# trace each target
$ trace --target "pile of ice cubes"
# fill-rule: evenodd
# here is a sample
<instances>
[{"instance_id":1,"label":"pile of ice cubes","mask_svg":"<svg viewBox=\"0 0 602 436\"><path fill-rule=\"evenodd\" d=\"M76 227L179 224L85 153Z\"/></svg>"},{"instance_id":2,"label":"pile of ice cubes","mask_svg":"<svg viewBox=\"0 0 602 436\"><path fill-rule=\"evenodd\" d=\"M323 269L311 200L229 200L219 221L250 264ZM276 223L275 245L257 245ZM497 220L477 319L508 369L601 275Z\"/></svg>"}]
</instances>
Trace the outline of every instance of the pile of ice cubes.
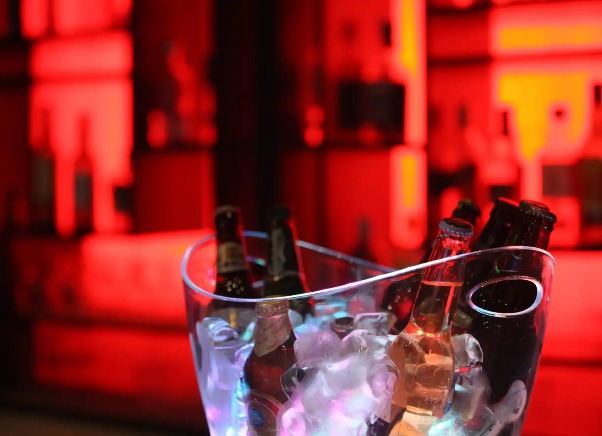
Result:
<instances>
[{"instance_id":1,"label":"pile of ice cubes","mask_svg":"<svg viewBox=\"0 0 602 436\"><path fill-rule=\"evenodd\" d=\"M341 316L350 317L335 301L334 305L322 309L317 316L306 319L304 324L298 322L294 313L292 318L297 339L294 346L297 362L281 378L281 385L288 398L278 413L278 434L290 436L303 435L366 435L368 425L390 408L392 394L400 382L398 370L386 353L396 337L387 333L387 313L375 312L358 314L349 321L349 331L342 334L331 329L332 321ZM221 318L206 318L197 324L197 343L191 335L198 368L201 391L208 422L214 434L247 435L246 415L244 401L245 387L241 380L244 363L252 349L252 323L240 334ZM504 398L494 405L488 405L489 383L480 365L484 357L479 343L469 333L452 337L455 362L454 388L450 395L444 416L429 423L428 429L420 429L424 435L497 435L508 424L520 419L526 403L527 393L524 383L515 380Z\"/></svg>"}]
</instances>

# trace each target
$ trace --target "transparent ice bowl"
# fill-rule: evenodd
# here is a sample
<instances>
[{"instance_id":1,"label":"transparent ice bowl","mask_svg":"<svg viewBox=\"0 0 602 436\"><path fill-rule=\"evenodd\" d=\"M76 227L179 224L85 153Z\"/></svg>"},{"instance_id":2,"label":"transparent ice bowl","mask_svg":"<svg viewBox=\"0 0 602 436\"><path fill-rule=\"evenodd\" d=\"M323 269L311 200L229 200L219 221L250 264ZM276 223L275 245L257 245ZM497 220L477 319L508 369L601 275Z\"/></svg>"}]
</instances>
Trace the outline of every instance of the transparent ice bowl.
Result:
<instances>
[{"instance_id":1,"label":"transparent ice bowl","mask_svg":"<svg viewBox=\"0 0 602 436\"><path fill-rule=\"evenodd\" d=\"M409 421L415 434L442 435L519 435L524 421L534 382L544 337L554 268L554 259L548 252L532 247L508 247L473 252L397 270L369 262L303 241L297 241L307 282L312 292L285 298L289 300L308 299L314 312L304 318L289 310L298 343L311 343L320 335L331 338L333 320L342 317L354 317L356 329L341 341L348 348L374 340L385 348L375 351L380 359L395 338L390 329L403 327L410 316L416 291L426 270L435 267L445 267L455 262L466 262L466 275L472 285L463 287L452 329L455 363L454 383L443 417L421 417L418 422ZM257 301L278 300L286 297L255 300L214 296L216 252L216 236L210 236L190 247L183 258L181 270L184 284L187 321L196 373L208 427L212 435L246 435L248 431L244 397L245 387L241 380L243 365L253 346L254 307ZM325 401L318 414L312 406L299 411L286 402L278 417L279 435L308 434L366 434L368 427L399 386L399 368L387 366L392 378L381 374L380 390L367 378L370 371L355 370L353 377L347 377L343 389L347 402L329 389L329 399L322 389L312 401ZM256 287L261 287L266 267L267 233L246 231L245 236L249 260ZM237 304L239 324L232 326L207 311L213 298ZM522 295L520 307L506 307L505 296L491 293L498 282L505 282L504 290L515 302L517 294ZM311 365L328 372L345 360L321 362L319 353ZM304 390L292 394L290 402L302 403ZM473 333L480 338L475 349ZM396 304L382 304L385 299ZM510 355L510 365L504 365Z\"/></svg>"}]
</instances>

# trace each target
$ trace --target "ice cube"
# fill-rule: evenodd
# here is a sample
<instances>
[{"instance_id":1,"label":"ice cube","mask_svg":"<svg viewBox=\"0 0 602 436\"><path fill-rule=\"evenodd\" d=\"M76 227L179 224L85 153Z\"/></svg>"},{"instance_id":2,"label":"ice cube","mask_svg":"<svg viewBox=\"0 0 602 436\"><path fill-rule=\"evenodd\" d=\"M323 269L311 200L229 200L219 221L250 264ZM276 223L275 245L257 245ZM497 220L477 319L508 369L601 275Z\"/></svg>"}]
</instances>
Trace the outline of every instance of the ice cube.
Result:
<instances>
[{"instance_id":1,"label":"ice cube","mask_svg":"<svg viewBox=\"0 0 602 436\"><path fill-rule=\"evenodd\" d=\"M515 380L510 386L508 391L504 397L492 407L496 420L506 424L516 421L521 415L525 407L527 399L527 391L524 383L520 380Z\"/></svg>"},{"instance_id":2,"label":"ice cube","mask_svg":"<svg viewBox=\"0 0 602 436\"><path fill-rule=\"evenodd\" d=\"M388 336L379 336L369 333L368 330L361 329L353 331L343 338L342 341L340 351L342 357L357 353L363 353L375 357L385 355L389 341Z\"/></svg>"},{"instance_id":3,"label":"ice cube","mask_svg":"<svg viewBox=\"0 0 602 436\"><path fill-rule=\"evenodd\" d=\"M456 369L468 368L473 367L482 362L483 362L483 352L481 347L477 340L471 335L466 333L451 337L451 344L454 352L455 366Z\"/></svg>"},{"instance_id":4,"label":"ice cube","mask_svg":"<svg viewBox=\"0 0 602 436\"><path fill-rule=\"evenodd\" d=\"M321 330L315 333L310 333L300 336L294 344L295 353L299 366L303 368L306 367L318 366L326 362L334 360L338 353L341 344L341 340L335 333L330 330Z\"/></svg>"},{"instance_id":5,"label":"ice cube","mask_svg":"<svg viewBox=\"0 0 602 436\"><path fill-rule=\"evenodd\" d=\"M397 389L399 380L399 372L395 364L391 361L389 357L385 355L383 358L374 362L368 371L367 377L367 381L372 391L372 394L377 401L390 401L390 397L395 390Z\"/></svg>"},{"instance_id":6,"label":"ice cube","mask_svg":"<svg viewBox=\"0 0 602 436\"><path fill-rule=\"evenodd\" d=\"M459 415L465 420L471 420L474 416L481 405L486 405L490 392L490 386L486 375L481 367L475 367L462 372L458 374L454 389L454 394L452 406L452 410Z\"/></svg>"},{"instance_id":7,"label":"ice cube","mask_svg":"<svg viewBox=\"0 0 602 436\"><path fill-rule=\"evenodd\" d=\"M298 326L293 329L296 336L298 338L305 335L319 332L320 328L316 325L315 325L310 321L306 321L306 323ZM307 315L308 319L311 315Z\"/></svg>"},{"instance_id":8,"label":"ice cube","mask_svg":"<svg viewBox=\"0 0 602 436\"><path fill-rule=\"evenodd\" d=\"M332 321L330 325L331 330L334 332L342 339L354 329L353 324L354 318L345 316L347 317L339 317Z\"/></svg>"},{"instance_id":9,"label":"ice cube","mask_svg":"<svg viewBox=\"0 0 602 436\"><path fill-rule=\"evenodd\" d=\"M324 300L317 300L314 306L314 318L313 320L314 324L320 327L327 326L337 317L341 317L348 316L347 307L347 299L339 296L334 296Z\"/></svg>"},{"instance_id":10,"label":"ice cube","mask_svg":"<svg viewBox=\"0 0 602 436\"><path fill-rule=\"evenodd\" d=\"M196 324L197 332L197 336L199 333L199 329L204 328L209 338L213 343L213 344L225 342L229 340L235 340L239 339L239 333L233 328L224 319L216 317L207 317L201 322Z\"/></svg>"},{"instance_id":11,"label":"ice cube","mask_svg":"<svg viewBox=\"0 0 602 436\"><path fill-rule=\"evenodd\" d=\"M255 310L251 308L242 308L230 307L217 310L211 314L211 318L220 318L224 320L240 333L244 332L249 324L257 318Z\"/></svg>"},{"instance_id":12,"label":"ice cube","mask_svg":"<svg viewBox=\"0 0 602 436\"><path fill-rule=\"evenodd\" d=\"M289 318L291 322L293 329L303 324L303 316L298 312L294 310L290 309L289 308L288 315L289 313Z\"/></svg>"},{"instance_id":13,"label":"ice cube","mask_svg":"<svg viewBox=\"0 0 602 436\"><path fill-rule=\"evenodd\" d=\"M363 329L367 330L370 334L377 335L388 335L388 314L384 312L372 312L368 313L363 313L359 314L354 317L354 329Z\"/></svg>"},{"instance_id":14,"label":"ice cube","mask_svg":"<svg viewBox=\"0 0 602 436\"><path fill-rule=\"evenodd\" d=\"M374 291L370 288L362 288L359 292L352 296L348 300L348 312L352 315L356 315L361 313L370 312L374 312L376 309L376 304L374 296Z\"/></svg>"},{"instance_id":15,"label":"ice cube","mask_svg":"<svg viewBox=\"0 0 602 436\"><path fill-rule=\"evenodd\" d=\"M468 420L460 413L455 410L455 399L452 410L434 423L428 433L429 436L447 435L454 436L473 436L488 435L495 436L501 433L507 425L512 423L519 419L523 412L526 404L527 393L524 383L517 379L510 387L505 397L490 408L483 402L479 403L472 418Z\"/></svg>"},{"instance_id":16,"label":"ice cube","mask_svg":"<svg viewBox=\"0 0 602 436\"><path fill-rule=\"evenodd\" d=\"M293 364L281 377L281 386L285 394L290 398L292 397L299 387L303 385L307 386L313 379L318 370L317 368L302 368L297 365L299 364Z\"/></svg>"},{"instance_id":17,"label":"ice cube","mask_svg":"<svg viewBox=\"0 0 602 436\"><path fill-rule=\"evenodd\" d=\"M281 407L277 415L278 429L277 434L283 436L304 436L312 433L312 424L300 401L289 401Z\"/></svg>"}]
</instances>

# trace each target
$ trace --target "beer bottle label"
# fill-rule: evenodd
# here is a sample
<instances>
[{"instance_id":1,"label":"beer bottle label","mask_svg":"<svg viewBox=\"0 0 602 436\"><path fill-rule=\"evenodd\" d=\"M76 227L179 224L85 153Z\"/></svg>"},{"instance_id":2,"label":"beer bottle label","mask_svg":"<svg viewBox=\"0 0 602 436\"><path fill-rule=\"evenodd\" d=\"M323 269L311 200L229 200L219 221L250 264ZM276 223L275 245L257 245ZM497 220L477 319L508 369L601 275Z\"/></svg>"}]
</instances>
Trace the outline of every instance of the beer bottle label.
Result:
<instances>
[{"instance_id":1,"label":"beer bottle label","mask_svg":"<svg viewBox=\"0 0 602 436\"><path fill-rule=\"evenodd\" d=\"M226 242L218 245L217 254L217 274L221 274L226 273L246 270L247 266L242 246L240 243L232 242Z\"/></svg>"},{"instance_id":2,"label":"beer bottle label","mask_svg":"<svg viewBox=\"0 0 602 436\"><path fill-rule=\"evenodd\" d=\"M266 318L259 318L258 323L255 329L255 342L253 352L260 357L271 352L287 341L291 333L291 324L287 313Z\"/></svg>"},{"instance_id":3,"label":"beer bottle label","mask_svg":"<svg viewBox=\"0 0 602 436\"><path fill-rule=\"evenodd\" d=\"M250 390L245 400L247 411L247 419L249 427L249 435L275 436L277 429L277 415L281 405L279 401L270 396L255 390Z\"/></svg>"}]
</instances>

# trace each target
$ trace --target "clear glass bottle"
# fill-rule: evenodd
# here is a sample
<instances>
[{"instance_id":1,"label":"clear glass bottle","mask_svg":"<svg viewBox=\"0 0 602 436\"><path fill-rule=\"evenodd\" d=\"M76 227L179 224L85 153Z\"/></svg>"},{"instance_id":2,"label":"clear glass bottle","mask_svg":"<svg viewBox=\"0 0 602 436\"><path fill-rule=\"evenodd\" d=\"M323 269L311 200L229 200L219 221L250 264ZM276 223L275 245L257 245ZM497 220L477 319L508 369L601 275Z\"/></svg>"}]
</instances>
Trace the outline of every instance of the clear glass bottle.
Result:
<instances>
[{"instance_id":1,"label":"clear glass bottle","mask_svg":"<svg viewBox=\"0 0 602 436\"><path fill-rule=\"evenodd\" d=\"M460 260L436 265L426 271L418 290L414 307L409 323L396 338L388 351L389 357L394 361L401 373L401 382L399 388L393 393L391 413L394 422L402 423L399 418L404 412L403 421L414 416L441 417L443 414L452 385L454 373L454 356L450 340L451 322L455 312L460 289L464 279L465 261ZM468 252L469 242L473 232L472 225L464 220L453 218L445 218L440 224L437 239L430 260L440 259Z\"/></svg>"}]
</instances>

